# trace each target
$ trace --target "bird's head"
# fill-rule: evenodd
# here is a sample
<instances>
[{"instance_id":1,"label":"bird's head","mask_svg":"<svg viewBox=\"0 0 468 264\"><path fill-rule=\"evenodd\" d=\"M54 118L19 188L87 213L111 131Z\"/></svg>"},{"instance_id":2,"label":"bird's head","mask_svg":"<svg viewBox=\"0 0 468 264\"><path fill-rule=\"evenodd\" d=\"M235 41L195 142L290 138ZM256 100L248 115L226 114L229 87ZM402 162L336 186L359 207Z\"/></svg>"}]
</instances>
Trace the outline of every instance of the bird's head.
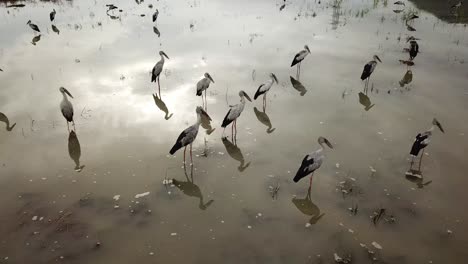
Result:
<instances>
[{"instance_id":1,"label":"bird's head","mask_svg":"<svg viewBox=\"0 0 468 264\"><path fill-rule=\"evenodd\" d=\"M278 84L278 80L275 74L274 73L270 73L270 77Z\"/></svg>"},{"instance_id":2,"label":"bird's head","mask_svg":"<svg viewBox=\"0 0 468 264\"><path fill-rule=\"evenodd\" d=\"M27 25L31 24L31 20L28 20Z\"/></svg>"},{"instance_id":3,"label":"bird's head","mask_svg":"<svg viewBox=\"0 0 468 264\"><path fill-rule=\"evenodd\" d=\"M214 81L210 74L209 73L205 73L204 76L210 80L210 81L214 83Z\"/></svg>"},{"instance_id":4,"label":"bird's head","mask_svg":"<svg viewBox=\"0 0 468 264\"><path fill-rule=\"evenodd\" d=\"M168 60L169 58L165 52L163 51L161 51L159 52L160 56L163 56L167 58Z\"/></svg>"},{"instance_id":5,"label":"bird's head","mask_svg":"<svg viewBox=\"0 0 468 264\"><path fill-rule=\"evenodd\" d=\"M438 127L441 132L444 133L445 133L445 132L440 122L439 122L435 117L432 122L433 125Z\"/></svg>"},{"instance_id":6,"label":"bird's head","mask_svg":"<svg viewBox=\"0 0 468 264\"><path fill-rule=\"evenodd\" d=\"M245 91L241 90L239 93L239 95L241 98L244 97L251 102L253 101L251 99Z\"/></svg>"},{"instance_id":7,"label":"bird's head","mask_svg":"<svg viewBox=\"0 0 468 264\"><path fill-rule=\"evenodd\" d=\"M72 98L73 98L73 97L69 91L65 88L64 87L60 87L59 91L63 94L66 94Z\"/></svg>"},{"instance_id":8,"label":"bird's head","mask_svg":"<svg viewBox=\"0 0 468 264\"><path fill-rule=\"evenodd\" d=\"M320 136L318 139L318 143L323 147L324 142L329 148L333 149L333 147L329 140L325 138Z\"/></svg>"},{"instance_id":9,"label":"bird's head","mask_svg":"<svg viewBox=\"0 0 468 264\"><path fill-rule=\"evenodd\" d=\"M308 53L312 53L311 52L309 48L307 44L306 46L305 44L304 49L308 51Z\"/></svg>"},{"instance_id":10,"label":"bird's head","mask_svg":"<svg viewBox=\"0 0 468 264\"><path fill-rule=\"evenodd\" d=\"M381 58L380 60L379 56L375 55L374 54L373 59L382 63Z\"/></svg>"},{"instance_id":11,"label":"bird's head","mask_svg":"<svg viewBox=\"0 0 468 264\"><path fill-rule=\"evenodd\" d=\"M197 114L201 116L203 115L209 119L211 121L212 119L211 118L205 110L202 110L204 109L200 106L197 106L196 111Z\"/></svg>"}]
</instances>

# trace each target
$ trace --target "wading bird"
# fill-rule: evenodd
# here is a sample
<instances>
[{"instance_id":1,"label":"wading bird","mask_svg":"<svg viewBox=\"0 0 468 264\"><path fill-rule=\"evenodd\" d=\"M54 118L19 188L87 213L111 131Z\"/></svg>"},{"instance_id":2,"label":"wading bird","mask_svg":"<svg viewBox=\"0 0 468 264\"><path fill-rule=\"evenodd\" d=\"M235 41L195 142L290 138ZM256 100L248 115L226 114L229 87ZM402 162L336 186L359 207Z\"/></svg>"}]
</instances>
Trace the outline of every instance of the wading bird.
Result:
<instances>
[{"instance_id":1,"label":"wading bird","mask_svg":"<svg viewBox=\"0 0 468 264\"><path fill-rule=\"evenodd\" d=\"M202 115L206 115L209 119L209 115L204 111L202 107L198 106L196 109L197 116L197 120L196 123L184 130L179 136L176 141L176 142L169 152L172 155L177 151L183 147L185 147L184 150L184 166L185 164L185 158L187 146L190 145L190 153L191 165L193 164L192 153L192 144L196 138L197 136L202 119Z\"/></svg>"},{"instance_id":2,"label":"wading bird","mask_svg":"<svg viewBox=\"0 0 468 264\"><path fill-rule=\"evenodd\" d=\"M373 58L373 60L369 61L364 67L363 71L361 75L361 80L364 81L365 79L365 92L367 92L368 85L370 78L371 74L372 74L376 67L378 62L376 61L382 62L380 58L376 55L374 55Z\"/></svg>"},{"instance_id":3,"label":"wading bird","mask_svg":"<svg viewBox=\"0 0 468 264\"><path fill-rule=\"evenodd\" d=\"M53 11L50 13L49 18L50 16L50 21L53 22L55 18L56 12L56 11L54 8Z\"/></svg>"},{"instance_id":4,"label":"wading bird","mask_svg":"<svg viewBox=\"0 0 468 264\"><path fill-rule=\"evenodd\" d=\"M196 86L196 95L202 97L202 103L205 108L206 109L207 109L206 92L206 91L209 87L210 83L213 82L214 84L214 81L210 74L209 73L205 73L203 78L199 81L198 82ZM203 90L205 93L205 98L203 101Z\"/></svg>"},{"instance_id":5,"label":"wading bird","mask_svg":"<svg viewBox=\"0 0 468 264\"><path fill-rule=\"evenodd\" d=\"M266 96L268 91L270 90L274 83L275 81L278 85L278 80L274 73L270 73L270 80L269 80L265 83L260 85L257 90L254 96L254 100L256 100L259 96L263 94L263 110L265 113L266 107Z\"/></svg>"},{"instance_id":6,"label":"wading bird","mask_svg":"<svg viewBox=\"0 0 468 264\"><path fill-rule=\"evenodd\" d=\"M224 128L223 132L223 136L224 134L225 129L229 124L233 123L231 127L232 127L232 136L234 143L236 143L237 127L236 128L237 119L241 114L244 109L246 103L245 98L251 102L252 101L248 95L243 91L239 92L240 99L240 103L235 105L230 106L230 109L226 115L222 123L222 127Z\"/></svg>"},{"instance_id":7,"label":"wading bird","mask_svg":"<svg viewBox=\"0 0 468 264\"><path fill-rule=\"evenodd\" d=\"M159 95L161 98L160 85L160 75L163 69L164 64L165 60L164 58L165 56L168 60L169 58L165 53L164 51L160 51L159 54L161 57L160 61L158 61L154 67L153 66L152 73L151 82L156 82L157 80L158 86Z\"/></svg>"},{"instance_id":8,"label":"wading bird","mask_svg":"<svg viewBox=\"0 0 468 264\"><path fill-rule=\"evenodd\" d=\"M292 180L297 183L298 181L307 176L311 173L310 180L309 188L310 188L312 184L313 174L317 169L319 169L322 164L324 157L325 159L323 152L324 148L323 144L326 144L329 148L333 149L332 145L327 139L323 137L319 137L318 140L319 145L320 144L321 148L316 151L309 154L305 156L300 167L295 176Z\"/></svg>"},{"instance_id":9,"label":"wading bird","mask_svg":"<svg viewBox=\"0 0 468 264\"><path fill-rule=\"evenodd\" d=\"M414 40L410 41L410 47L409 52L410 56L410 60L413 60L417 55L419 51L419 47L418 43Z\"/></svg>"},{"instance_id":10,"label":"wading bird","mask_svg":"<svg viewBox=\"0 0 468 264\"><path fill-rule=\"evenodd\" d=\"M10 122L8 118L4 113L0 112L0 121L5 123L6 125L6 130L8 131L12 131L13 129L16 125L16 123L15 123L11 126L10 127Z\"/></svg>"},{"instance_id":11,"label":"wading bird","mask_svg":"<svg viewBox=\"0 0 468 264\"><path fill-rule=\"evenodd\" d=\"M159 14L159 10L157 9L156 9L152 16L152 21L155 22L156 22L157 19Z\"/></svg>"},{"instance_id":12,"label":"wading bird","mask_svg":"<svg viewBox=\"0 0 468 264\"><path fill-rule=\"evenodd\" d=\"M416 137L411 149L410 154L412 158L409 171L405 174L408 175L417 177L421 177L421 164L424 153L424 149L428 146L430 142L430 138L432 137L432 133L436 126L442 133L446 133L445 132L442 126L438 120L434 118L432 122L432 126L426 131L418 134ZM414 163L414 159L418 156L421 151L421 156L420 158L418 171L413 170L412 168Z\"/></svg>"},{"instance_id":13,"label":"wading bird","mask_svg":"<svg viewBox=\"0 0 468 264\"><path fill-rule=\"evenodd\" d=\"M30 28L37 32L40 32L39 27L31 22L31 21L30 19L27 23L27 26L28 24Z\"/></svg>"},{"instance_id":14,"label":"wading bird","mask_svg":"<svg viewBox=\"0 0 468 264\"><path fill-rule=\"evenodd\" d=\"M62 93L63 97L63 98L60 104L60 108L63 115L67 122L67 127L70 132L69 126L69 122L73 122L72 123L75 130L75 125L73 117L74 113L73 107L72 103L68 100L67 95L73 98L73 97L67 89L63 87L60 87L59 91Z\"/></svg>"},{"instance_id":15,"label":"wading bird","mask_svg":"<svg viewBox=\"0 0 468 264\"><path fill-rule=\"evenodd\" d=\"M297 63L297 78L299 79L300 74L300 70L301 62L304 60L307 55L311 53L309 47L306 45L305 45L303 50L296 54L291 64L291 67L295 66Z\"/></svg>"}]
</instances>

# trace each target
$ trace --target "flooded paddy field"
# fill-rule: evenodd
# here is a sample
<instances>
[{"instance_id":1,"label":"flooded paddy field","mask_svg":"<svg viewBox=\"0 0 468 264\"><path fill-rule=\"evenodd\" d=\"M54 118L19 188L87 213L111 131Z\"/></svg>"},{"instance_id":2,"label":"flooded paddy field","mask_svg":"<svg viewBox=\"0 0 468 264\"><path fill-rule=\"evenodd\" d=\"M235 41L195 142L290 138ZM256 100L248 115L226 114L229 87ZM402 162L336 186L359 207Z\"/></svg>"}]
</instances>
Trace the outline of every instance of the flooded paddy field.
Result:
<instances>
[{"instance_id":1,"label":"flooded paddy field","mask_svg":"<svg viewBox=\"0 0 468 264\"><path fill-rule=\"evenodd\" d=\"M467 214L463 203L468 199L467 184L468 45L467 6L456 1L386 1L354 0L332 1L279 0L239 1L215 0L175 1L0 1L0 222L0 263L399 263L459 263L468 258ZM193 164L188 146L184 165L184 147L169 155L181 132L196 122L200 116L199 131L192 145ZM237 135L220 125L245 103L236 123ZM410 157L418 133L431 136L415 158ZM295 183L294 177L321 160L310 185L310 174ZM202 97L196 96L197 83L203 79L211 84ZM368 62L372 67L369 81L360 80ZM263 103L263 94L253 99L258 90L271 86ZM164 57L164 64L157 77L153 68ZM307 158L323 145L323 157ZM65 121L72 103L74 124ZM290 65L305 55L300 64Z\"/></svg>"}]
</instances>

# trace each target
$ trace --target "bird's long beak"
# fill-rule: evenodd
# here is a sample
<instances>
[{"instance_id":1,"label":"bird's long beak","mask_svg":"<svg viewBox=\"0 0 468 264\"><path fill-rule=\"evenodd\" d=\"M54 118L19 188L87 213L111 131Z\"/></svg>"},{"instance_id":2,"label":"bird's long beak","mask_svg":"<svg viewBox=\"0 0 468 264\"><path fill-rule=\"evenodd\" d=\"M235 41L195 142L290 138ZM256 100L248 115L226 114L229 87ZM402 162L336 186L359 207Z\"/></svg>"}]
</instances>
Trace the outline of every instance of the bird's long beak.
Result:
<instances>
[{"instance_id":1,"label":"bird's long beak","mask_svg":"<svg viewBox=\"0 0 468 264\"><path fill-rule=\"evenodd\" d=\"M376 55L376 59L380 62L382 63L381 59L377 56Z\"/></svg>"},{"instance_id":2,"label":"bird's long beak","mask_svg":"<svg viewBox=\"0 0 468 264\"><path fill-rule=\"evenodd\" d=\"M31 22L31 20L30 20L25 24L29 25Z\"/></svg>"},{"instance_id":3,"label":"bird's long beak","mask_svg":"<svg viewBox=\"0 0 468 264\"><path fill-rule=\"evenodd\" d=\"M69 91L65 88L64 89L65 93L72 98L74 98Z\"/></svg>"},{"instance_id":4,"label":"bird's long beak","mask_svg":"<svg viewBox=\"0 0 468 264\"><path fill-rule=\"evenodd\" d=\"M324 141L327 146L332 149L333 149L333 147L329 140L328 141L325 137L324 140Z\"/></svg>"},{"instance_id":5,"label":"bird's long beak","mask_svg":"<svg viewBox=\"0 0 468 264\"><path fill-rule=\"evenodd\" d=\"M210 74L207 74L209 79L210 79L211 82L215 83L213 79Z\"/></svg>"},{"instance_id":6,"label":"bird's long beak","mask_svg":"<svg viewBox=\"0 0 468 264\"><path fill-rule=\"evenodd\" d=\"M434 118L433 123L435 125L439 128L441 132L445 133L445 132L441 124L438 120Z\"/></svg>"},{"instance_id":7,"label":"bird's long beak","mask_svg":"<svg viewBox=\"0 0 468 264\"><path fill-rule=\"evenodd\" d=\"M311 52L308 46L305 46L306 49L310 54Z\"/></svg>"},{"instance_id":8,"label":"bird's long beak","mask_svg":"<svg viewBox=\"0 0 468 264\"><path fill-rule=\"evenodd\" d=\"M209 120L210 121L212 121L211 117L209 116L207 112L202 109L199 110L201 110L201 114L205 115Z\"/></svg>"},{"instance_id":9,"label":"bird's long beak","mask_svg":"<svg viewBox=\"0 0 468 264\"><path fill-rule=\"evenodd\" d=\"M162 52L163 56L164 55L168 60L169 58L165 52Z\"/></svg>"},{"instance_id":10,"label":"bird's long beak","mask_svg":"<svg viewBox=\"0 0 468 264\"><path fill-rule=\"evenodd\" d=\"M278 84L279 83L277 78L275 74L272 73L272 76L276 83Z\"/></svg>"},{"instance_id":11,"label":"bird's long beak","mask_svg":"<svg viewBox=\"0 0 468 264\"><path fill-rule=\"evenodd\" d=\"M243 94L246 98L247 99L251 102L252 102L251 98L249 97L247 93L243 92Z\"/></svg>"}]
</instances>

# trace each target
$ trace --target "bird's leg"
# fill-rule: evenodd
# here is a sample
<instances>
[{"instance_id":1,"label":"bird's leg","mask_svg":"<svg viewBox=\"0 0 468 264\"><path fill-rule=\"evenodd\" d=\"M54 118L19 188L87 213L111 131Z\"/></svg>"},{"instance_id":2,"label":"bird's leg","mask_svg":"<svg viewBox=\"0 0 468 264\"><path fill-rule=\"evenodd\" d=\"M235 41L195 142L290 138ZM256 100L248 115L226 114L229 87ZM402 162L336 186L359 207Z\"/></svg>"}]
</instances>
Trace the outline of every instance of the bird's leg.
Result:
<instances>
[{"instance_id":1,"label":"bird's leg","mask_svg":"<svg viewBox=\"0 0 468 264\"><path fill-rule=\"evenodd\" d=\"M184 159L183 164L184 162L184 166L185 168L186 160L185 162L186 151L187 147L185 145L184 152L184 156L183 161Z\"/></svg>"},{"instance_id":2,"label":"bird's leg","mask_svg":"<svg viewBox=\"0 0 468 264\"><path fill-rule=\"evenodd\" d=\"M413 170L412 169L413 163L414 165L414 156L412 156L412 159L411 159L409 171Z\"/></svg>"},{"instance_id":3,"label":"bird's leg","mask_svg":"<svg viewBox=\"0 0 468 264\"><path fill-rule=\"evenodd\" d=\"M159 75L157 78L158 86L159 97L162 98L160 90L160 81L159 77L160 79Z\"/></svg>"},{"instance_id":4,"label":"bird's leg","mask_svg":"<svg viewBox=\"0 0 468 264\"><path fill-rule=\"evenodd\" d=\"M312 173L310 177L309 190L310 190L312 185L313 175Z\"/></svg>"},{"instance_id":5,"label":"bird's leg","mask_svg":"<svg viewBox=\"0 0 468 264\"><path fill-rule=\"evenodd\" d=\"M207 93L205 89L205 111L207 111Z\"/></svg>"},{"instance_id":6,"label":"bird's leg","mask_svg":"<svg viewBox=\"0 0 468 264\"><path fill-rule=\"evenodd\" d=\"M193 166L192 150L192 144L190 144L190 152L191 166Z\"/></svg>"},{"instance_id":7,"label":"bird's leg","mask_svg":"<svg viewBox=\"0 0 468 264\"><path fill-rule=\"evenodd\" d=\"M76 132L76 129L74 119L72 122L74 131Z\"/></svg>"},{"instance_id":8,"label":"bird's leg","mask_svg":"<svg viewBox=\"0 0 468 264\"><path fill-rule=\"evenodd\" d=\"M237 119L235 119L234 122L234 134L235 144L237 144Z\"/></svg>"},{"instance_id":9,"label":"bird's leg","mask_svg":"<svg viewBox=\"0 0 468 264\"><path fill-rule=\"evenodd\" d=\"M266 92L263 97L263 112L267 111L266 110Z\"/></svg>"},{"instance_id":10,"label":"bird's leg","mask_svg":"<svg viewBox=\"0 0 468 264\"><path fill-rule=\"evenodd\" d=\"M234 124L235 120L231 125L231 137L233 141L234 139Z\"/></svg>"},{"instance_id":11,"label":"bird's leg","mask_svg":"<svg viewBox=\"0 0 468 264\"><path fill-rule=\"evenodd\" d=\"M69 126L69 122L67 120L66 124L67 122L67 129L69 133L70 131Z\"/></svg>"}]
</instances>

